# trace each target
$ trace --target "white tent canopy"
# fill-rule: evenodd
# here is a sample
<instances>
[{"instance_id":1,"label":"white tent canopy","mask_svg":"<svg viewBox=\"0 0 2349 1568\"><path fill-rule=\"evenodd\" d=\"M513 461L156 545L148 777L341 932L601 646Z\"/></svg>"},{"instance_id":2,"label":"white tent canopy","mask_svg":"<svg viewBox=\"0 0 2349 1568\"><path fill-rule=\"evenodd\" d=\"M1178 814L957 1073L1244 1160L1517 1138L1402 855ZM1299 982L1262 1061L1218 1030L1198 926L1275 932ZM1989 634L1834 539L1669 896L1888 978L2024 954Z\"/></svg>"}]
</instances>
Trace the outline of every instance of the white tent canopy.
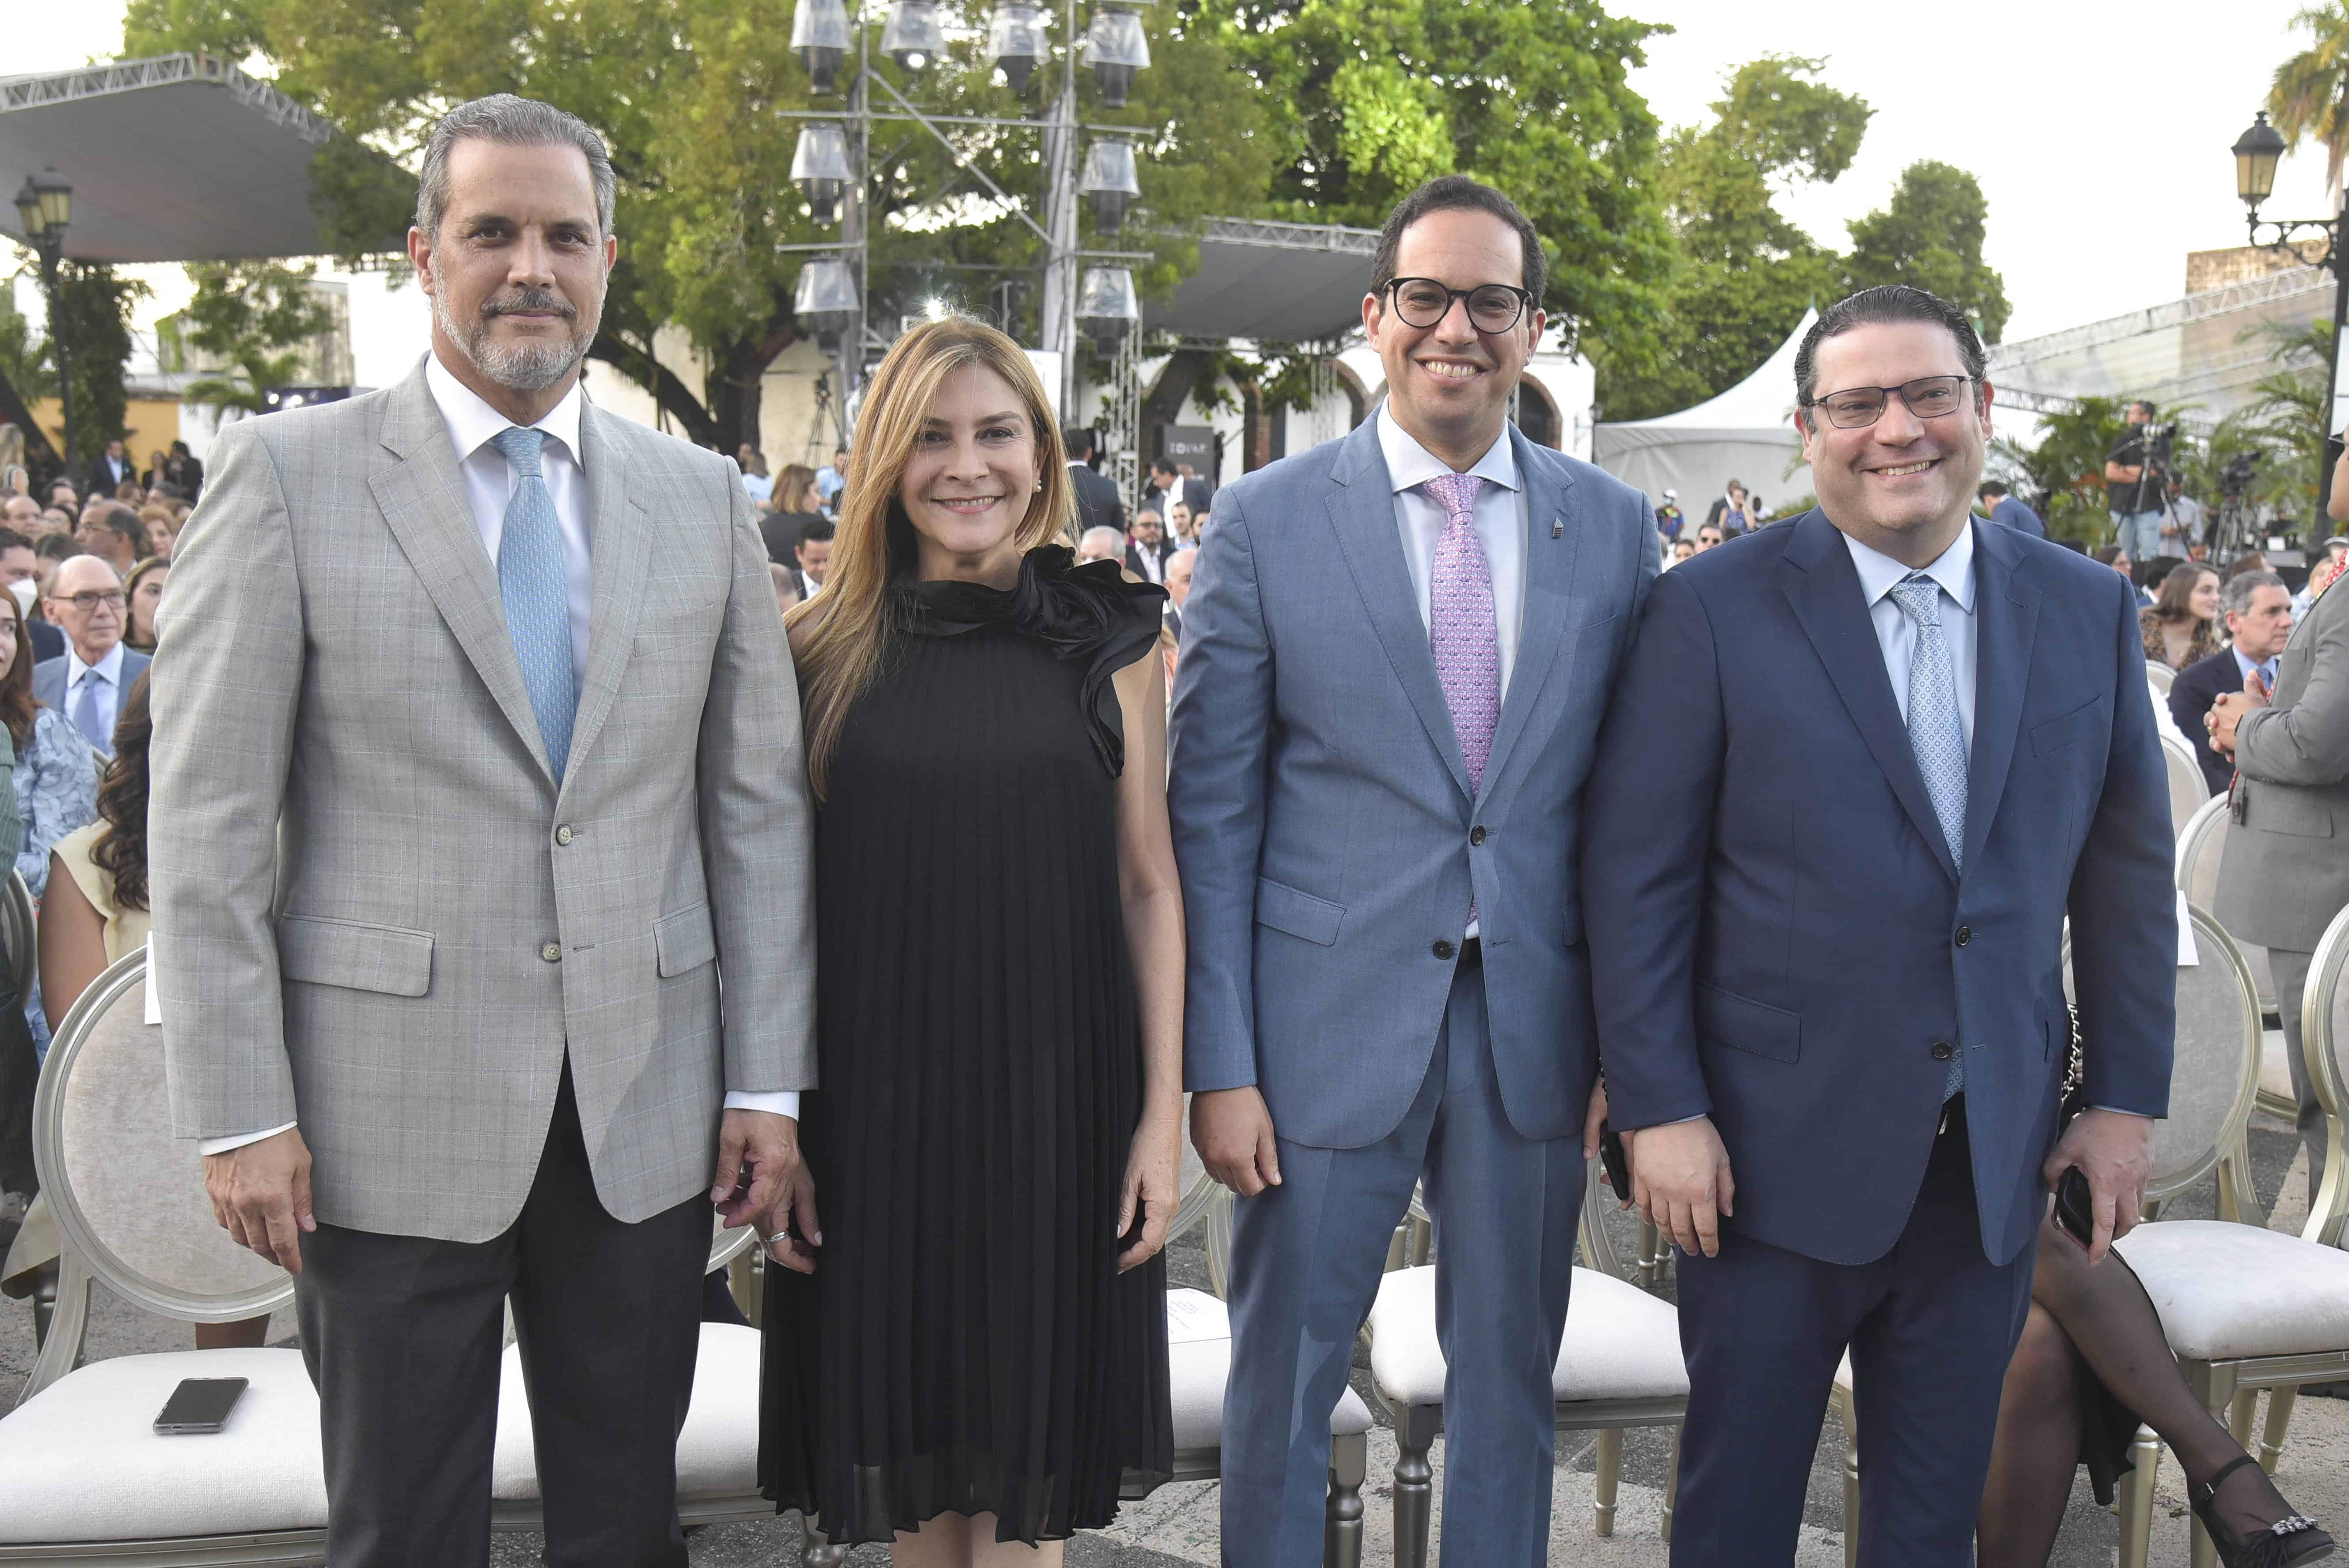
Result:
<instances>
[{"instance_id":1,"label":"white tent canopy","mask_svg":"<svg viewBox=\"0 0 2349 1568\"><path fill-rule=\"evenodd\" d=\"M1738 384L1694 407L1645 421L1599 423L1594 435L1594 460L1599 467L1643 491L1658 504L1665 489L1675 489L1683 512L1699 523L1732 478L1740 479L1775 513L1780 504L1812 491L1808 467L1800 462L1800 441L1792 424L1795 358L1803 338L1817 317L1811 309L1768 360Z\"/></svg>"}]
</instances>

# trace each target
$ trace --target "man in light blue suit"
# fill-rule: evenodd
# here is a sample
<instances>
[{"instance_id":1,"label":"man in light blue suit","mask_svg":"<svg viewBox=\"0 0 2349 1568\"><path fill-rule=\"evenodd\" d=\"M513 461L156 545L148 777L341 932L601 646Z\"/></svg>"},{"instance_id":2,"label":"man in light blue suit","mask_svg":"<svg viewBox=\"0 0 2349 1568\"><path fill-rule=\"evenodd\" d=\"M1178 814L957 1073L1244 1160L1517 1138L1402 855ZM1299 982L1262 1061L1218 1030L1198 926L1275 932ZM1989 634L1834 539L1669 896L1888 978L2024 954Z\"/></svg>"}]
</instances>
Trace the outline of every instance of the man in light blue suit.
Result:
<instances>
[{"instance_id":1,"label":"man in light blue suit","mask_svg":"<svg viewBox=\"0 0 2349 1568\"><path fill-rule=\"evenodd\" d=\"M1407 197L1384 225L1363 320L1389 378L1386 404L1352 434L1239 480L1218 495L1188 600L1174 700L1170 802L1190 933L1185 1061L1196 1145L1210 1172L1237 1190L1231 1303L1235 1347L1224 1428L1222 1552L1234 1568L1307 1568L1320 1562L1330 1414L1346 1384L1352 1341L1374 1298L1390 1235L1422 1178L1439 1229L1438 1327L1447 1358L1444 1557L1480 1568L1534 1568L1547 1560L1552 1477L1552 1375L1566 1312L1597 1053L1575 867L1595 730L1659 560L1646 498L1594 468L1530 443L1506 421L1507 400L1543 329L1544 253L1513 202L1464 178L1443 177Z\"/></svg>"},{"instance_id":2,"label":"man in light blue suit","mask_svg":"<svg viewBox=\"0 0 2349 1568\"><path fill-rule=\"evenodd\" d=\"M2085 1176L2094 1212L2088 1264L2135 1222L2169 1087L2177 941L2168 804L2133 599L2124 580L2080 555L1968 515L1992 421L1982 347L1961 312L1921 289L1867 289L1821 315L1796 356L1797 421L1821 507L1676 567L1653 594L1608 718L1586 813L1583 872L1610 1120L1626 1133L1634 1195L1680 1249L1679 1313L1691 1383L1671 1556L1702 1568L1791 1565L1823 1413L1846 1349L1853 1364L1863 1496L1857 1552L1869 1568L1968 1568L2005 1370L2024 1320L2048 1189L2070 1168ZM2069 1033L2062 950L2068 914L2088 1106L2056 1137Z\"/></svg>"}]
</instances>

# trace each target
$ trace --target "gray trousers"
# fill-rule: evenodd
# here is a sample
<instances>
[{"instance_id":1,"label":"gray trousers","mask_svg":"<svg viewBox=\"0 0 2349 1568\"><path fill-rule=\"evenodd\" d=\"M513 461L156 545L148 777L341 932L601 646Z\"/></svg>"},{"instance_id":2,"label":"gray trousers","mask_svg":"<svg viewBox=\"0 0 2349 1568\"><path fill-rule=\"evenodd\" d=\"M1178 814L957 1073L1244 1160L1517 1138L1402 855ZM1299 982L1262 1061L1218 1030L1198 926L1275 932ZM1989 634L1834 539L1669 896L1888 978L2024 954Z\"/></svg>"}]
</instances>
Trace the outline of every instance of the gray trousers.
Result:
<instances>
[{"instance_id":1,"label":"gray trousers","mask_svg":"<svg viewBox=\"0 0 2349 1568\"><path fill-rule=\"evenodd\" d=\"M1555 1430L1553 1375L1565 1320L1585 1173L1578 1137L1529 1140L1509 1126L1492 1063L1481 967L1463 963L1419 1096L1392 1134L1362 1148L1330 1149L1278 1141L1281 1185L1235 1205L1230 1311L1234 1337L1222 1449L1222 1552L1226 1568L1316 1568L1321 1563L1330 1416L1348 1381L1354 1340L1376 1296L1391 1236L1421 1179L1437 1226L1437 1334L1447 1361L1443 1561L1467 1568L1542 1568L1548 1556Z\"/></svg>"},{"instance_id":2,"label":"gray trousers","mask_svg":"<svg viewBox=\"0 0 2349 1568\"><path fill-rule=\"evenodd\" d=\"M2313 1090L2303 1057L2302 1019L2304 992L2313 954L2272 948L2268 952L2283 1033L2288 1049L2288 1065L2297 1106L2295 1123L2307 1153L2310 1198L2312 1204L2323 1175L2327 1137L2323 1113Z\"/></svg>"}]
</instances>

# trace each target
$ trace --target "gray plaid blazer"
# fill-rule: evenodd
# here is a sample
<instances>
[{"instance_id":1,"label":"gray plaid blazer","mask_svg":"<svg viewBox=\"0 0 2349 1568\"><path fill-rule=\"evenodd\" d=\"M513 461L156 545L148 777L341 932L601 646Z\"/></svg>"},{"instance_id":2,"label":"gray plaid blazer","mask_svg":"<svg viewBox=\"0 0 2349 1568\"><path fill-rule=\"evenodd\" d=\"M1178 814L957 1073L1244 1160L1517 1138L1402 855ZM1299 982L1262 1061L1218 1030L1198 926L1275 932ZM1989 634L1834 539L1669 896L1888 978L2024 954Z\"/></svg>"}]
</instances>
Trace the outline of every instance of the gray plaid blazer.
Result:
<instances>
[{"instance_id":1,"label":"gray plaid blazer","mask_svg":"<svg viewBox=\"0 0 2349 1568\"><path fill-rule=\"evenodd\" d=\"M2240 815L2229 835L2212 912L2231 934L2245 941L2288 951L2313 952L2325 928L2349 899L2349 855L2343 852L2349 832L2349 584L2326 589L2294 629L2280 657L2271 707L2245 714L2238 727L2235 756Z\"/></svg>"},{"instance_id":2,"label":"gray plaid blazer","mask_svg":"<svg viewBox=\"0 0 2349 1568\"><path fill-rule=\"evenodd\" d=\"M152 674L151 905L173 1116L182 1137L231 1136L297 1119L314 1157L315 1212L339 1227L465 1241L489 1240L512 1224L534 1176L567 1051L599 1199L616 1219L639 1221L708 1188L723 1094L814 1085L812 833L794 675L748 499L728 462L587 406L580 425L594 582L591 640L565 780L554 784L446 429L419 367L388 391L233 424L216 440L206 493L181 538Z\"/></svg>"}]
</instances>

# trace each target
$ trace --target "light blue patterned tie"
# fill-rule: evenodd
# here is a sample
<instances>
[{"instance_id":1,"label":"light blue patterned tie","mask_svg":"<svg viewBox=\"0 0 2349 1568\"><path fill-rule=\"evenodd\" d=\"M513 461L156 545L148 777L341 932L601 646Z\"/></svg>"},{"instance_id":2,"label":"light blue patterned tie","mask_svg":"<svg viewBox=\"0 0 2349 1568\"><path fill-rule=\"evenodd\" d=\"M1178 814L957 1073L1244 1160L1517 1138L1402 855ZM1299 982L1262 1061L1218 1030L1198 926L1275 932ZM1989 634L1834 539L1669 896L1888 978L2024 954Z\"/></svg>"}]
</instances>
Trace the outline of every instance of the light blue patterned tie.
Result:
<instances>
[{"instance_id":1,"label":"light blue patterned tie","mask_svg":"<svg viewBox=\"0 0 2349 1568\"><path fill-rule=\"evenodd\" d=\"M559 784L564 775L574 722L576 695L566 565L554 507L540 470L544 431L510 427L492 440L509 462L515 483L504 516L497 561L502 599L509 632L518 658L554 775Z\"/></svg>"},{"instance_id":2,"label":"light blue patterned tie","mask_svg":"<svg viewBox=\"0 0 2349 1568\"><path fill-rule=\"evenodd\" d=\"M1940 825L1953 862L1961 866L1967 794L1967 760L1952 664L1940 617L1940 585L1921 573L1912 573L1889 589L1889 595L1916 626L1919 640L1910 670L1907 707L1907 726L1917 764ZM1963 1049L1950 1058L1945 1084L1945 1101L1958 1093L1963 1083Z\"/></svg>"}]
</instances>

